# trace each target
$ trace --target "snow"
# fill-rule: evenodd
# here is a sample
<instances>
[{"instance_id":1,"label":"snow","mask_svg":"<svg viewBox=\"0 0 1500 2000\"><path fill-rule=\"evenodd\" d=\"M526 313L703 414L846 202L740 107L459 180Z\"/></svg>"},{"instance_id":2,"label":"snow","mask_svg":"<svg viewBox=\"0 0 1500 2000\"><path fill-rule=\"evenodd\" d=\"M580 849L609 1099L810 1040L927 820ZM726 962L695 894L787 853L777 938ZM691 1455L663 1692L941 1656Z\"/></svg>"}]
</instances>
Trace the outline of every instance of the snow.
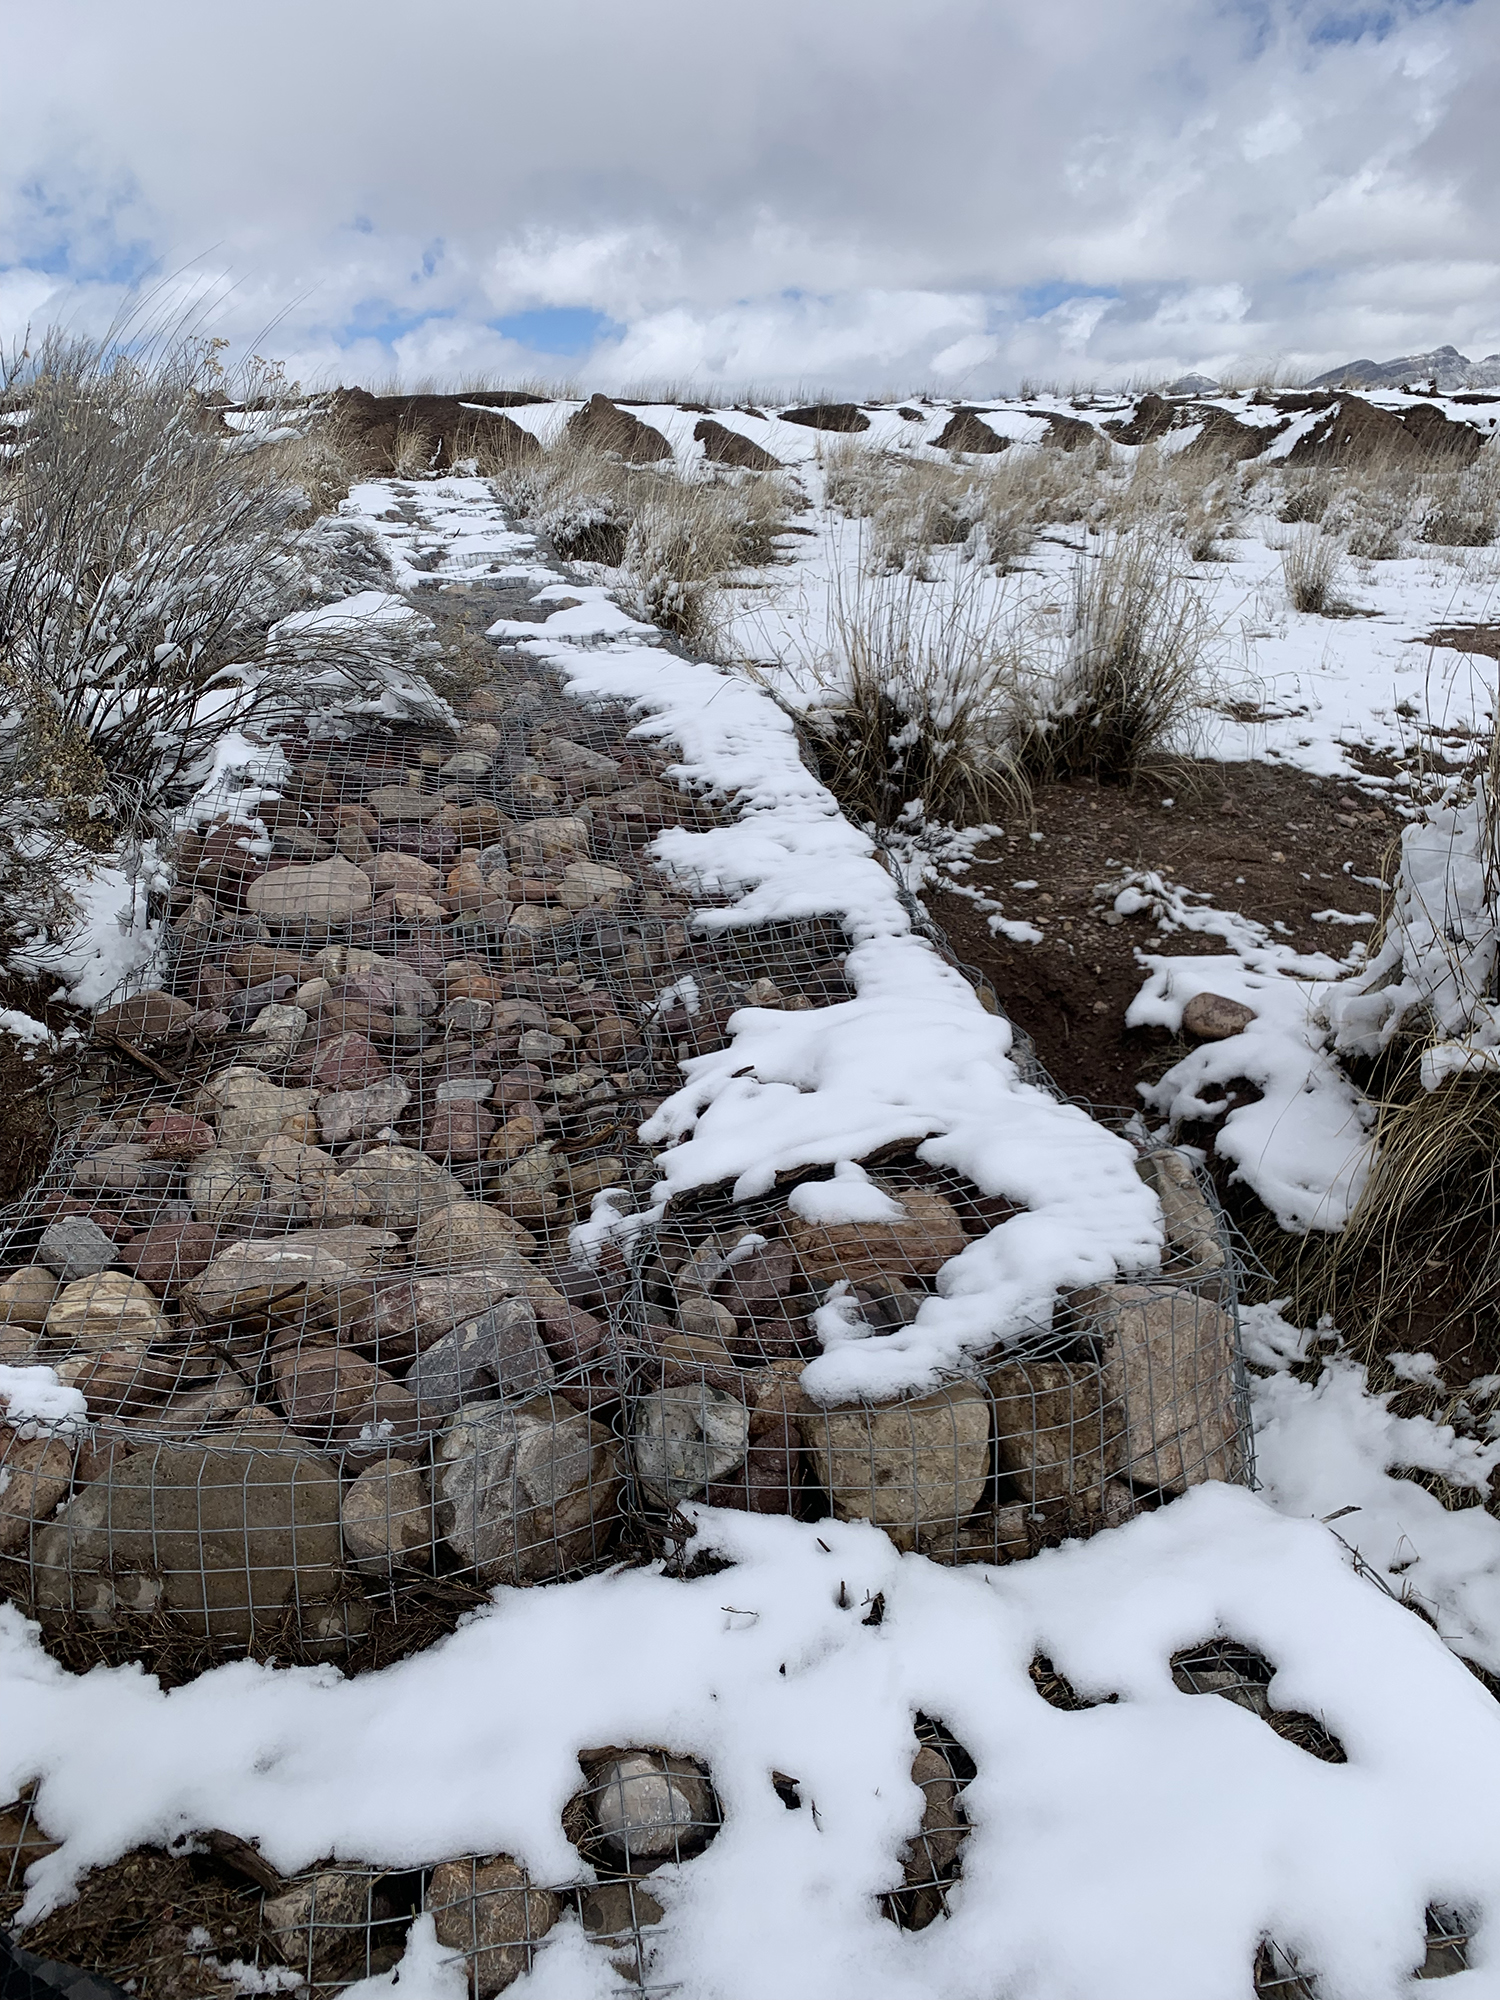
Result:
<instances>
[{"instance_id":1,"label":"snow","mask_svg":"<svg viewBox=\"0 0 1500 2000\"><path fill-rule=\"evenodd\" d=\"M398 1665L345 1682L334 1671L231 1664L167 1693L134 1667L68 1676L13 1610L0 1612L1 1787L38 1779L37 1818L62 1847L31 1868L23 1922L56 1903L89 1864L208 1825L229 1826L286 1873L326 1856L400 1868L472 1851L513 1853L543 1882L586 1879L558 1816L578 1782L577 1750L599 1742L659 1744L707 1760L725 1812L723 1831L700 1857L652 1876L665 1907L653 1978L694 1995L805 2000L988 2000L1019 1989L1038 2000L1190 2000L1244 1993L1257 1937L1268 1931L1316 1965L1330 2000L1379 2000L1405 1992L1429 1899L1479 1909L1481 1960L1499 1859L1500 1720L1492 1700L1426 1626L1352 1572L1334 1534L1233 1488L1207 1487L1122 1529L1007 1568L950 1570L898 1552L876 1529L699 1510L701 1540L735 1568L689 1582L635 1569L548 1589L504 1591L449 1638ZM963 1798L974 1825L950 1921L904 1936L876 1912L922 1809L908 1774L917 1711L943 1719L979 1768ZM1260 1649L1277 1669L1272 1701L1319 1715L1348 1749L1347 1766L1323 1765L1229 1702L1178 1692L1167 1669L1173 1652L1223 1633ZM569 1929L540 1955L541 1992L587 1993L603 1954ZM1119 1700L1069 1715L1040 1700L1026 1666L1040 1650L1085 1694ZM412 1951L433 1994L449 1991L430 1937L419 1931ZM773 1770L793 1775L807 1808L788 1812L769 1782ZM863 1623L878 1592L884 1621Z\"/></svg>"},{"instance_id":2,"label":"snow","mask_svg":"<svg viewBox=\"0 0 1500 2000\"><path fill-rule=\"evenodd\" d=\"M53 1036L44 1024L21 1010L12 1008L0 1008L0 1031L28 1044L51 1046Z\"/></svg>"},{"instance_id":3,"label":"snow","mask_svg":"<svg viewBox=\"0 0 1500 2000\"><path fill-rule=\"evenodd\" d=\"M792 1192L787 1203L792 1212L808 1222L825 1226L902 1220L906 1213L898 1201L878 1188L855 1161L845 1160L836 1163L832 1180L824 1182L804 1182Z\"/></svg>"},{"instance_id":4,"label":"snow","mask_svg":"<svg viewBox=\"0 0 1500 2000\"><path fill-rule=\"evenodd\" d=\"M89 1009L104 1004L126 981L145 983L162 945L162 921L149 915L148 896L152 886L165 887L169 879L152 843L146 842L134 862L124 854L109 862L80 858L70 885L77 905L77 918L59 942L36 940L13 949L8 963L23 974L59 979L55 996Z\"/></svg>"},{"instance_id":5,"label":"snow","mask_svg":"<svg viewBox=\"0 0 1500 2000\"><path fill-rule=\"evenodd\" d=\"M1346 1222L1367 1177L1373 1108L1340 1067L1319 1012L1351 965L1363 965L1363 944L1351 960L1295 952L1255 921L1216 908L1155 872L1127 870L1113 899L1113 911L1124 916L1150 911L1162 932L1184 930L1223 937L1233 954L1182 956L1136 952L1148 976L1126 1012L1126 1026L1160 1026L1179 1033L1185 1006L1200 993L1213 993L1253 1009L1254 1018L1240 1034L1198 1044L1141 1095L1172 1127L1185 1120L1220 1121L1214 1147L1287 1229L1337 1231ZM1261 1093L1257 1101L1228 1108L1225 1092L1237 1082L1249 1082Z\"/></svg>"},{"instance_id":6,"label":"snow","mask_svg":"<svg viewBox=\"0 0 1500 2000\"><path fill-rule=\"evenodd\" d=\"M42 1365L18 1366L0 1365L0 1403L4 1409L4 1423L24 1436L34 1436L43 1432L81 1430L87 1419L86 1401L81 1390L60 1383L53 1368Z\"/></svg>"}]
</instances>

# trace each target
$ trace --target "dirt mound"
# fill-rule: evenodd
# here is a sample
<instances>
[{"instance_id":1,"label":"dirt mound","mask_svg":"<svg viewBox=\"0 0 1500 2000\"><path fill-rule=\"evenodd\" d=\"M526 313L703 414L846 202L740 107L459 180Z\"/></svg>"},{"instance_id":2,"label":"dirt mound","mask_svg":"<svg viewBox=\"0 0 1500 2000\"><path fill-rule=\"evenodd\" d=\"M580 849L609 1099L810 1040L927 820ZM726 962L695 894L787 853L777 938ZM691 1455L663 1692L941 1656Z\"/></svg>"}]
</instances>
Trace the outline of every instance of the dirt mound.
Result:
<instances>
[{"instance_id":1,"label":"dirt mound","mask_svg":"<svg viewBox=\"0 0 1500 2000\"><path fill-rule=\"evenodd\" d=\"M841 433L858 433L869 429L870 421L867 415L853 404L824 403L779 412L781 420L811 428Z\"/></svg>"},{"instance_id":2,"label":"dirt mound","mask_svg":"<svg viewBox=\"0 0 1500 2000\"><path fill-rule=\"evenodd\" d=\"M935 442L940 447L957 453L976 454L992 454L1008 449L1010 440L998 434L982 420L980 413L972 409L957 410Z\"/></svg>"},{"instance_id":3,"label":"dirt mound","mask_svg":"<svg viewBox=\"0 0 1500 2000\"><path fill-rule=\"evenodd\" d=\"M1435 406L1426 403L1400 415L1350 395L1337 401L1290 450L1285 459L1287 467L1361 464L1385 457L1412 462L1461 464L1476 455L1480 442L1477 432L1465 424L1449 422Z\"/></svg>"},{"instance_id":4,"label":"dirt mound","mask_svg":"<svg viewBox=\"0 0 1500 2000\"><path fill-rule=\"evenodd\" d=\"M1069 451L1092 446L1100 441L1103 434L1092 425L1078 419L1047 410L1033 409L1025 412L1029 416L1046 419L1048 428L1041 442Z\"/></svg>"},{"instance_id":5,"label":"dirt mound","mask_svg":"<svg viewBox=\"0 0 1500 2000\"><path fill-rule=\"evenodd\" d=\"M601 394L596 394L569 418L567 428L569 436L577 442L599 451L614 454L631 463L652 463L672 458L672 448L663 434L619 407Z\"/></svg>"},{"instance_id":6,"label":"dirt mound","mask_svg":"<svg viewBox=\"0 0 1500 2000\"><path fill-rule=\"evenodd\" d=\"M1185 449L1187 454L1239 461L1259 456L1287 427L1287 419L1272 425L1258 427L1241 423L1228 412L1215 406L1193 410L1191 420L1203 424L1199 434Z\"/></svg>"},{"instance_id":7,"label":"dirt mound","mask_svg":"<svg viewBox=\"0 0 1500 2000\"><path fill-rule=\"evenodd\" d=\"M739 433L729 429L709 416L705 416L694 426L694 439L704 445L705 457L709 462L755 471L772 471L781 469L781 462L759 445Z\"/></svg>"},{"instance_id":8,"label":"dirt mound","mask_svg":"<svg viewBox=\"0 0 1500 2000\"><path fill-rule=\"evenodd\" d=\"M412 435L423 441L428 469L445 470L472 451L475 440L482 440L488 448L519 459L539 456L541 448L534 437L503 414L503 409L545 400L521 391L478 392L459 396L376 396L361 388L339 388L332 401L330 416L371 475L386 474L396 469L398 434L404 443Z\"/></svg>"},{"instance_id":9,"label":"dirt mound","mask_svg":"<svg viewBox=\"0 0 1500 2000\"><path fill-rule=\"evenodd\" d=\"M1140 398L1130 420L1113 419L1105 423L1104 427L1116 442L1130 446L1139 446L1164 434L1184 421L1185 413L1155 393L1149 393Z\"/></svg>"}]
</instances>

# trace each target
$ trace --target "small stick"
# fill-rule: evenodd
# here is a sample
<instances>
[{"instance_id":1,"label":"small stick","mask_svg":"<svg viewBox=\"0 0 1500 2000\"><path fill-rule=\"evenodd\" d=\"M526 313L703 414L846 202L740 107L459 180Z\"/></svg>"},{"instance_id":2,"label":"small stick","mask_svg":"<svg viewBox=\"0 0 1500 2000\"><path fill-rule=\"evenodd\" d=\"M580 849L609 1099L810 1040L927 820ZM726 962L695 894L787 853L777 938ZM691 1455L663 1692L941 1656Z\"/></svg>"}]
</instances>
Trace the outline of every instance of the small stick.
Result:
<instances>
[{"instance_id":1,"label":"small stick","mask_svg":"<svg viewBox=\"0 0 1500 2000\"><path fill-rule=\"evenodd\" d=\"M103 1045L115 1048L164 1083L176 1087L181 1087L182 1079L168 1070L142 1051L136 1044L119 1035L106 1033L97 1038Z\"/></svg>"}]
</instances>

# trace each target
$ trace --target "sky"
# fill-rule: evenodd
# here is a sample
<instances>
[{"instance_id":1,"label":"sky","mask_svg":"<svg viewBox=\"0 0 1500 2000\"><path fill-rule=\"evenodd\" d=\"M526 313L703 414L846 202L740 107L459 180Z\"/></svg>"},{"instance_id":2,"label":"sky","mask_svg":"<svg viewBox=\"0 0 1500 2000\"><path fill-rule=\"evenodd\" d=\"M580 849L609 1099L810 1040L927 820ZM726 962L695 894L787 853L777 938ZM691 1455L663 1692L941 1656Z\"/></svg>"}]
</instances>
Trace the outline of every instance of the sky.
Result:
<instances>
[{"instance_id":1,"label":"sky","mask_svg":"<svg viewBox=\"0 0 1500 2000\"><path fill-rule=\"evenodd\" d=\"M755 0L423 0L264 0L233 10L212 0L0 0L0 338L53 324L101 332L131 291L250 352L279 356L298 381L416 387L546 380L592 389L994 395L1021 385L1150 382L1181 373L1311 372L1356 357L1389 358L1449 342L1474 359L1500 351L1499 0Z\"/></svg>"}]
</instances>

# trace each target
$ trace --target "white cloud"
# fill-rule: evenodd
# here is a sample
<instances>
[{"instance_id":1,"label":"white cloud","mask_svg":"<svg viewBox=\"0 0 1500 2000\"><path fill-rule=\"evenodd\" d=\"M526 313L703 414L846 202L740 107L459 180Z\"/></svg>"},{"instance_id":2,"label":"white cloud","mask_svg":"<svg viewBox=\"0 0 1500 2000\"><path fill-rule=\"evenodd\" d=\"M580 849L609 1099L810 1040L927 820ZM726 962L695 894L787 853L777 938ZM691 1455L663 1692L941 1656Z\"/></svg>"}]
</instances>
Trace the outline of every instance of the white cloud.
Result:
<instances>
[{"instance_id":1,"label":"white cloud","mask_svg":"<svg viewBox=\"0 0 1500 2000\"><path fill-rule=\"evenodd\" d=\"M12 9L0 88L0 332L37 317L107 318L128 272L195 259L234 281L219 324L246 341L279 318L272 341L307 375L553 371L613 385L647 375L875 388L950 378L979 395L1019 373L1126 374L1276 352L1313 364L1452 341L1484 352L1500 347L1500 262L1493 229L1500 8L1397 0L1389 32L1339 39L1315 0L1048 0L762 0L753 17L682 0L555 0L544 10L453 0L418 17L388 0L265 0L231 31L185 0L122 11L112 0L72 0L67 8ZM506 337L494 322L549 308L589 308L616 326L593 355L553 357Z\"/></svg>"}]
</instances>

